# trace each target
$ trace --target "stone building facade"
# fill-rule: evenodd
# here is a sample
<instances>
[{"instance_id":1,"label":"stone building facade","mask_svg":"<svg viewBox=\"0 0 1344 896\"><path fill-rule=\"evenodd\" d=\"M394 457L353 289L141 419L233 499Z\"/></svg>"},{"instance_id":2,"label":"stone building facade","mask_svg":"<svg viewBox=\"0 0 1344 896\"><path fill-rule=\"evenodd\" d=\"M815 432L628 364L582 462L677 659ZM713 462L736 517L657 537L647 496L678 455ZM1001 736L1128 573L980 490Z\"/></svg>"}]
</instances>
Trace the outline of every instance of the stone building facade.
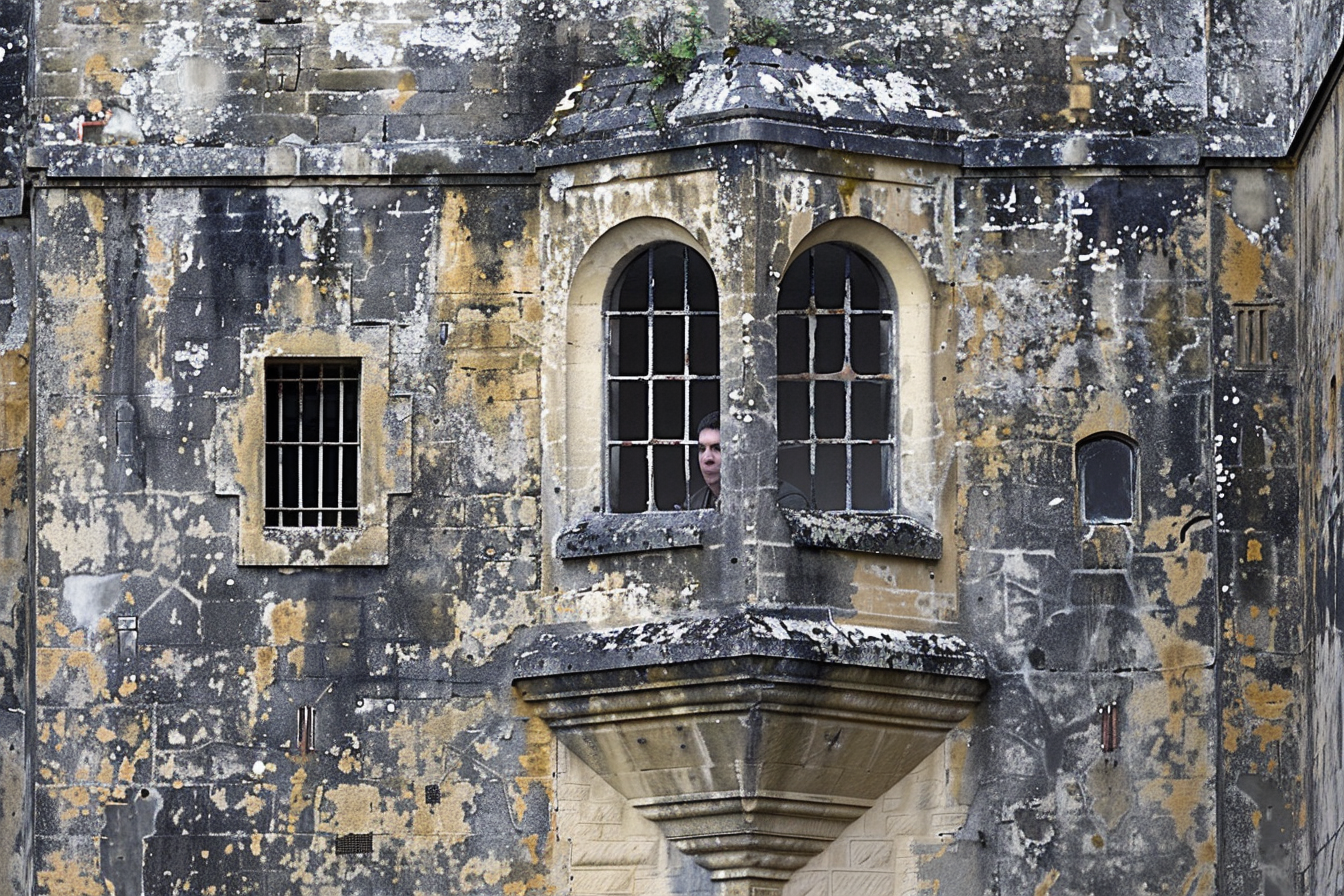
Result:
<instances>
[{"instance_id":1,"label":"stone building facade","mask_svg":"<svg viewBox=\"0 0 1344 896\"><path fill-rule=\"evenodd\" d=\"M886 896L1155 893L1288 896L1344 893L1344 660L1338 567L1344 560L1344 264L1344 6L1337 1L713 2L686 12L631 0L409 3L404 0L0 0L0 709L0 892L20 894L376 894ZM699 419L718 411L724 475L715 510L692 509ZM805 494L806 508L780 506L781 480Z\"/></svg>"}]
</instances>

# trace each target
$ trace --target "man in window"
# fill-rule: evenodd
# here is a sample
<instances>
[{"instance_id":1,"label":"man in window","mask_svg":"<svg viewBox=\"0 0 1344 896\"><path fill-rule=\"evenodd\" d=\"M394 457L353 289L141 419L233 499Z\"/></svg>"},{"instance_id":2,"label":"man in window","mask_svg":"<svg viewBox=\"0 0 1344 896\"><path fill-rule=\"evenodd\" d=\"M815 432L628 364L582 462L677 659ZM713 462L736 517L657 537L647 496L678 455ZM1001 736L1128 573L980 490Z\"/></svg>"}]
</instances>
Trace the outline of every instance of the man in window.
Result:
<instances>
[{"instance_id":1,"label":"man in window","mask_svg":"<svg viewBox=\"0 0 1344 896\"><path fill-rule=\"evenodd\" d=\"M698 425L698 456L699 468L705 485L690 496L689 510L716 509L721 485L722 451L720 437L720 414L716 411L705 416ZM782 508L802 510L810 509L810 504L805 494L795 486L781 480L778 485L777 503Z\"/></svg>"}]
</instances>

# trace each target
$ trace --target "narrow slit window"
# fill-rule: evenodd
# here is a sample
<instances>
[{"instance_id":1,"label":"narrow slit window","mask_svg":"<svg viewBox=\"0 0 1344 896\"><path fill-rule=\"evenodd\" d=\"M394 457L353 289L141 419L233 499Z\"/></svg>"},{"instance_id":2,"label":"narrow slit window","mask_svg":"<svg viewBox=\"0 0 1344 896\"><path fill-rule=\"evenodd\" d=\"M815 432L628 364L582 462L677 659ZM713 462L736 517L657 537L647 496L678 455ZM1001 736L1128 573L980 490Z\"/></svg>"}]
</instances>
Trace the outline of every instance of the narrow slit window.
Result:
<instances>
[{"instance_id":1,"label":"narrow slit window","mask_svg":"<svg viewBox=\"0 0 1344 896\"><path fill-rule=\"evenodd\" d=\"M699 253L680 243L663 243L640 252L622 271L607 299L606 326L608 507L617 513L686 508L691 495L704 486L697 461L697 422L719 408L718 294L712 271Z\"/></svg>"},{"instance_id":2,"label":"narrow slit window","mask_svg":"<svg viewBox=\"0 0 1344 896\"><path fill-rule=\"evenodd\" d=\"M1116 524L1134 522L1135 486L1137 478L1135 447L1126 440L1113 436L1098 436L1079 443L1076 456L1081 518L1084 523Z\"/></svg>"},{"instance_id":3,"label":"narrow slit window","mask_svg":"<svg viewBox=\"0 0 1344 896\"><path fill-rule=\"evenodd\" d=\"M265 523L267 527L288 528L358 527L360 362L356 360L275 360L266 363Z\"/></svg>"},{"instance_id":4,"label":"narrow slit window","mask_svg":"<svg viewBox=\"0 0 1344 896\"><path fill-rule=\"evenodd\" d=\"M874 265L860 253L842 244L826 243L813 248L791 266L781 282L777 312L777 380L778 472L780 480L801 490L816 510L886 511L893 508L896 443L893 424L894 388L894 319L889 291Z\"/></svg>"}]
</instances>

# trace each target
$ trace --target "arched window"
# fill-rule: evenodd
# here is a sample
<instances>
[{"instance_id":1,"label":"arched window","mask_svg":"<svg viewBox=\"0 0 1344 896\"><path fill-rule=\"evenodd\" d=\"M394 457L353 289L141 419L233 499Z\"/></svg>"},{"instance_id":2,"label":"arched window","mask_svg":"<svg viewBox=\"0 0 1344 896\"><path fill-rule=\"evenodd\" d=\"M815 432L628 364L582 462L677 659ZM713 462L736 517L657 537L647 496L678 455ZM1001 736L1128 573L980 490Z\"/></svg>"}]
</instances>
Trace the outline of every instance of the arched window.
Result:
<instances>
[{"instance_id":1,"label":"arched window","mask_svg":"<svg viewBox=\"0 0 1344 896\"><path fill-rule=\"evenodd\" d=\"M778 472L781 480L803 490L815 510L893 510L895 450L893 419L895 353L892 303L888 286L873 264L858 251L840 243L820 243L796 259L781 281L777 311L777 374Z\"/></svg>"},{"instance_id":2,"label":"arched window","mask_svg":"<svg viewBox=\"0 0 1344 896\"><path fill-rule=\"evenodd\" d=\"M1137 480L1137 452L1129 440L1113 435L1097 435L1078 443L1076 451L1076 461L1079 497L1079 514L1082 522L1108 524L1133 522L1135 514L1135 488Z\"/></svg>"},{"instance_id":3,"label":"arched window","mask_svg":"<svg viewBox=\"0 0 1344 896\"><path fill-rule=\"evenodd\" d=\"M696 457L696 422L719 408L718 299L714 276L705 259L682 243L665 242L640 252L622 269L606 301L608 508L616 513L687 508L689 495L703 486Z\"/></svg>"}]
</instances>

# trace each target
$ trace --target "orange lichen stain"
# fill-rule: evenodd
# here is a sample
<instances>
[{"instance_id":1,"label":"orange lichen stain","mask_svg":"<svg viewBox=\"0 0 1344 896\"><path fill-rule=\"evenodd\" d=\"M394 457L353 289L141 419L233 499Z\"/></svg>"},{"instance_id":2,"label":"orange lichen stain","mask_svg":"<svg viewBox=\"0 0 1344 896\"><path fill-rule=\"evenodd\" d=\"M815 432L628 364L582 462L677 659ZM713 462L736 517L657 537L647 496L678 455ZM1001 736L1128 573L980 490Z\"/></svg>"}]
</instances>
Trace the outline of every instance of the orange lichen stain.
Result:
<instances>
[{"instance_id":1,"label":"orange lichen stain","mask_svg":"<svg viewBox=\"0 0 1344 896\"><path fill-rule=\"evenodd\" d=\"M104 879L97 862L91 862L83 857L68 861L61 852L55 852L44 856L44 867L37 871L38 891L50 893L60 893L64 896L110 896L111 884Z\"/></svg>"},{"instance_id":2,"label":"orange lichen stain","mask_svg":"<svg viewBox=\"0 0 1344 896\"><path fill-rule=\"evenodd\" d=\"M131 696L138 688L138 682L128 679L121 684L118 688L117 693L119 697L124 698Z\"/></svg>"},{"instance_id":3,"label":"orange lichen stain","mask_svg":"<svg viewBox=\"0 0 1344 896\"><path fill-rule=\"evenodd\" d=\"M1254 301L1263 283L1266 260L1259 248L1249 240L1246 234L1231 216L1225 216L1225 242L1223 247L1221 285L1232 303L1246 303Z\"/></svg>"},{"instance_id":4,"label":"orange lichen stain","mask_svg":"<svg viewBox=\"0 0 1344 896\"><path fill-rule=\"evenodd\" d=\"M107 310L102 298L104 279L101 273L82 279L74 276L46 278L48 289L68 291L63 294L86 300L68 311L63 323L55 324L54 331L62 348L62 365L66 370L66 384L72 395L99 389L107 361L108 341L88 338L90 333L107 332L106 318Z\"/></svg>"},{"instance_id":5,"label":"orange lichen stain","mask_svg":"<svg viewBox=\"0 0 1344 896\"><path fill-rule=\"evenodd\" d=\"M527 893L536 891L546 893L553 892L554 888L547 884L545 877L539 873L526 881L506 882L503 887L504 896L523 896Z\"/></svg>"},{"instance_id":6,"label":"orange lichen stain","mask_svg":"<svg viewBox=\"0 0 1344 896\"><path fill-rule=\"evenodd\" d=\"M1175 891L1190 896L1211 896L1214 887L1217 852L1216 843L1211 839L1206 839L1195 846L1195 856L1197 863L1190 871L1182 883Z\"/></svg>"},{"instance_id":7,"label":"orange lichen stain","mask_svg":"<svg viewBox=\"0 0 1344 896\"><path fill-rule=\"evenodd\" d=\"M1282 740L1285 732L1283 726L1268 722L1263 722L1255 726L1252 732L1260 741L1260 748L1262 752L1266 751L1269 745Z\"/></svg>"},{"instance_id":8,"label":"orange lichen stain","mask_svg":"<svg viewBox=\"0 0 1344 896\"><path fill-rule=\"evenodd\" d=\"M1241 657L1240 661L1243 666L1250 669L1255 669L1257 666L1257 658L1254 654Z\"/></svg>"},{"instance_id":9,"label":"orange lichen stain","mask_svg":"<svg viewBox=\"0 0 1344 896\"><path fill-rule=\"evenodd\" d=\"M1255 605L1251 605L1249 609L1249 614L1252 619L1258 618L1260 614L1260 610L1259 606Z\"/></svg>"},{"instance_id":10,"label":"orange lichen stain","mask_svg":"<svg viewBox=\"0 0 1344 896\"><path fill-rule=\"evenodd\" d=\"M1246 703L1257 716L1264 719L1282 719L1293 699L1292 692L1280 686L1252 680L1246 687L1244 694Z\"/></svg>"},{"instance_id":11,"label":"orange lichen stain","mask_svg":"<svg viewBox=\"0 0 1344 896\"><path fill-rule=\"evenodd\" d=\"M1246 562L1258 562L1262 561L1262 543L1255 539L1248 539L1246 546Z\"/></svg>"},{"instance_id":12,"label":"orange lichen stain","mask_svg":"<svg viewBox=\"0 0 1344 896\"><path fill-rule=\"evenodd\" d=\"M84 671L85 675L94 699L107 700L110 696L106 670L96 659L92 652L85 650L72 650L67 652L65 663L68 669Z\"/></svg>"},{"instance_id":13,"label":"orange lichen stain","mask_svg":"<svg viewBox=\"0 0 1344 896\"><path fill-rule=\"evenodd\" d=\"M115 739L117 735L114 731L104 726L100 726L98 730L95 732L95 736L98 741L105 744Z\"/></svg>"},{"instance_id":14,"label":"orange lichen stain","mask_svg":"<svg viewBox=\"0 0 1344 896\"><path fill-rule=\"evenodd\" d=\"M91 56L86 63L84 69L84 74L86 78L106 85L114 91L119 91L125 82L125 75L114 70L110 64L106 55L99 53Z\"/></svg>"},{"instance_id":15,"label":"orange lichen stain","mask_svg":"<svg viewBox=\"0 0 1344 896\"><path fill-rule=\"evenodd\" d=\"M63 655L65 651L49 648L37 648L36 652L35 675L39 690L44 690L50 686L63 665Z\"/></svg>"},{"instance_id":16,"label":"orange lichen stain","mask_svg":"<svg viewBox=\"0 0 1344 896\"><path fill-rule=\"evenodd\" d=\"M976 447L985 450L985 465L982 472L982 478L991 480L1012 474L1012 467L1004 460L1005 452L999 450L1001 443L998 435L992 427L987 427L978 435L970 441Z\"/></svg>"},{"instance_id":17,"label":"orange lichen stain","mask_svg":"<svg viewBox=\"0 0 1344 896\"><path fill-rule=\"evenodd\" d=\"M1167 594L1174 606L1181 607L1190 607L1197 603L1202 587L1210 578L1210 555L1204 552L1192 550L1184 554L1163 556L1163 566L1167 581Z\"/></svg>"},{"instance_id":18,"label":"orange lichen stain","mask_svg":"<svg viewBox=\"0 0 1344 896\"><path fill-rule=\"evenodd\" d=\"M304 787L306 783L307 773L306 768L299 766L291 779L288 814L286 822L287 830L291 833L297 832L299 821L307 805L307 800L304 795ZM257 845L254 840L254 851Z\"/></svg>"},{"instance_id":19,"label":"orange lichen stain","mask_svg":"<svg viewBox=\"0 0 1344 896\"><path fill-rule=\"evenodd\" d=\"M543 777L551 774L552 754L553 741L550 730L542 720L534 716L527 720L524 731L527 745L526 749L519 758L519 763L527 777Z\"/></svg>"},{"instance_id":20,"label":"orange lichen stain","mask_svg":"<svg viewBox=\"0 0 1344 896\"><path fill-rule=\"evenodd\" d=\"M1207 806L1211 798L1210 787L1212 783L1210 779L1184 777L1151 781L1139 791L1145 800L1158 803L1172 816L1178 838L1184 840L1194 827L1194 819L1196 812Z\"/></svg>"},{"instance_id":21,"label":"orange lichen stain","mask_svg":"<svg viewBox=\"0 0 1344 896\"><path fill-rule=\"evenodd\" d=\"M272 634L272 643L276 646L284 646L292 642L303 642L306 623L306 607L291 600L284 600L267 608L264 619Z\"/></svg>"},{"instance_id":22,"label":"orange lichen stain","mask_svg":"<svg viewBox=\"0 0 1344 896\"><path fill-rule=\"evenodd\" d=\"M290 665L292 677L299 678L303 676L304 664L306 655L304 646L298 646L287 651L287 661Z\"/></svg>"},{"instance_id":23,"label":"orange lichen stain","mask_svg":"<svg viewBox=\"0 0 1344 896\"><path fill-rule=\"evenodd\" d=\"M250 851L253 856L259 857L262 853L263 835L259 833L253 833L250 838Z\"/></svg>"},{"instance_id":24,"label":"orange lichen stain","mask_svg":"<svg viewBox=\"0 0 1344 896\"><path fill-rule=\"evenodd\" d=\"M277 657L276 649L272 645L255 648L254 655L254 682L258 695L263 693L275 682L275 668Z\"/></svg>"},{"instance_id":25,"label":"orange lichen stain","mask_svg":"<svg viewBox=\"0 0 1344 896\"><path fill-rule=\"evenodd\" d=\"M1058 880L1060 876L1060 872L1056 869L1051 869L1034 889L1033 896L1046 896Z\"/></svg>"},{"instance_id":26,"label":"orange lichen stain","mask_svg":"<svg viewBox=\"0 0 1344 896\"><path fill-rule=\"evenodd\" d=\"M413 72L406 72L400 78L396 88L399 93L389 102L391 112L399 112L406 102L417 93L417 82Z\"/></svg>"}]
</instances>

